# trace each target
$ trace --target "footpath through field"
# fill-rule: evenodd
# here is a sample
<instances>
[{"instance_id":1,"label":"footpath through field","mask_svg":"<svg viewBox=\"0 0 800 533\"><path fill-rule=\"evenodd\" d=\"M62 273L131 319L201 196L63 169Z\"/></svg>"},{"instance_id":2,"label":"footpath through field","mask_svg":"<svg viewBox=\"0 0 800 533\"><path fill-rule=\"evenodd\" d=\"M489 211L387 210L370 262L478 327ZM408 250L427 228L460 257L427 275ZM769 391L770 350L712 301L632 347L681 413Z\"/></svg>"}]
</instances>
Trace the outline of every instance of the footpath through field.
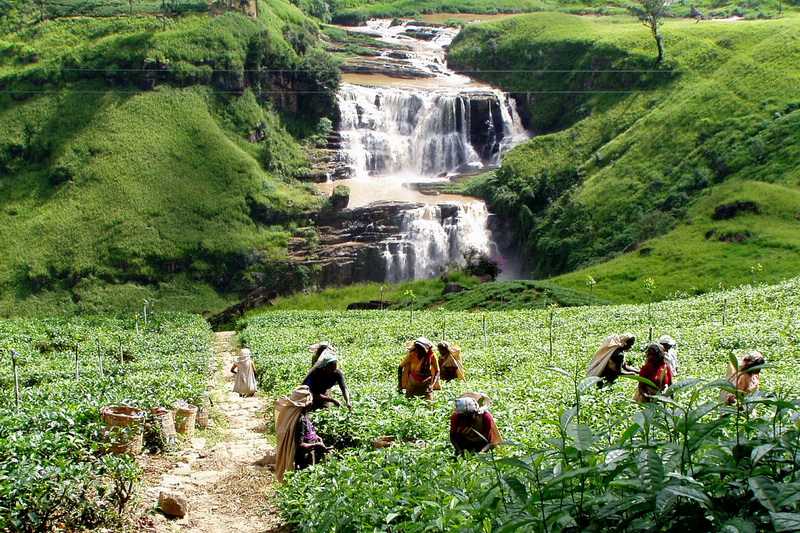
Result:
<instances>
[{"instance_id":1,"label":"footpath through field","mask_svg":"<svg viewBox=\"0 0 800 533\"><path fill-rule=\"evenodd\" d=\"M182 448L172 465L161 476L159 486L148 489L147 500L157 501L159 492L165 489L184 493L189 503L188 515L179 519L167 519L158 513L154 527L157 532L226 533L232 532L275 533L284 530L276 513L275 478L271 468L263 465L267 454L273 452L273 447L265 437L265 412L271 417L272 407L265 398L257 396L245 399L232 391L234 375L229 372L236 355L236 332L218 332L214 345L215 353L212 362L216 374L212 380L215 416L211 420L212 427L216 423L216 428L206 432L210 437L206 438L201 431L196 432L194 437L182 443Z\"/></svg>"}]
</instances>

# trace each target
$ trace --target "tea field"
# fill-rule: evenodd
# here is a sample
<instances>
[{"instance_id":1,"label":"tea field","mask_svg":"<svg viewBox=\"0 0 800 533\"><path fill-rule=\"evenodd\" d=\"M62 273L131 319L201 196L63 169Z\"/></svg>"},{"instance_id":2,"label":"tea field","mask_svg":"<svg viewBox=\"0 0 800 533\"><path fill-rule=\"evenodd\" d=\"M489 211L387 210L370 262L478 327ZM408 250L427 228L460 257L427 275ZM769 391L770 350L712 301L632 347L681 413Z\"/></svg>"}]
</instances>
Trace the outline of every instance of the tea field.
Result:
<instances>
[{"instance_id":1,"label":"tea field","mask_svg":"<svg viewBox=\"0 0 800 533\"><path fill-rule=\"evenodd\" d=\"M311 414L318 432L338 449L326 463L291 475L282 490L281 512L300 531L561 531L671 531L686 527L701 531L800 531L799 432L797 393L800 383L796 369L800 356L800 279L775 285L751 287L649 305L600 306L521 311L475 313L439 311L270 312L244 320L241 338L254 352L262 387L276 397L288 393L302 380L312 361L307 346L325 339L336 346L353 401L353 410L336 408ZM602 341L611 333L634 332L638 342L627 358L638 368L652 327L653 339L668 333L678 341L680 370L678 381L666 395L645 408L631 401L637 382L622 378L610 388L597 389L594 378L584 379L587 364ZM469 381L445 383L430 406L423 400L407 400L396 392L397 366L406 352L403 342L418 336L460 344ZM484 391L495 401L490 409L507 443L494 454L454 461L447 434L453 399L466 391ZM763 351L768 364L762 375L761 390L734 409L719 405L720 388L731 388L722 380L731 355L753 349ZM375 437L393 435L414 441L384 450L372 450Z\"/></svg>"},{"instance_id":2,"label":"tea field","mask_svg":"<svg viewBox=\"0 0 800 533\"><path fill-rule=\"evenodd\" d=\"M211 344L211 331L206 321L197 315L164 313L149 317L147 322L137 316L125 318L96 318L61 320L0 320L0 510L0 531L27 532L50 531L56 528L72 531L112 524L133 494L140 472L134 458L101 453L105 446L99 412L100 408L111 405L135 406L149 412L156 407L170 407L177 399L196 404L206 390ZM145 429L145 443L159 447L162 443Z\"/></svg>"}]
</instances>

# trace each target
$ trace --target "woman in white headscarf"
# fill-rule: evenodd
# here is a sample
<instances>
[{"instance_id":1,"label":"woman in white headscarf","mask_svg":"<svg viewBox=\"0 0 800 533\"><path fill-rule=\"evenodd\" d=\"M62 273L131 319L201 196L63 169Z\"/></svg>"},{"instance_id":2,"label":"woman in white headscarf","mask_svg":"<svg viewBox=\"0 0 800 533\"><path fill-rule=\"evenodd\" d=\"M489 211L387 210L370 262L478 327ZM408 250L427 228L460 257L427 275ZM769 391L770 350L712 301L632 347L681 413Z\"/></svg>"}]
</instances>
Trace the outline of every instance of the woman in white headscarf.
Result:
<instances>
[{"instance_id":1,"label":"woman in white headscarf","mask_svg":"<svg viewBox=\"0 0 800 533\"><path fill-rule=\"evenodd\" d=\"M275 423L277 444L276 455L276 475L279 482L283 483L285 471L289 471L304 467L317 462L325 455L328 450L319 436L315 432L307 413L312 404L312 395L307 386L301 385L294 390L291 397L281 396L276 403L275 414Z\"/></svg>"},{"instance_id":2,"label":"woman in white headscarf","mask_svg":"<svg viewBox=\"0 0 800 533\"><path fill-rule=\"evenodd\" d=\"M302 384L308 386L312 394L313 400L312 410L323 408L328 408L332 403L338 407L343 403L331 396L331 391L334 385L338 384L348 408L352 408L349 392L342 373L338 366L338 356L331 350L325 350L321 354L309 372L303 380Z\"/></svg>"},{"instance_id":3,"label":"woman in white headscarf","mask_svg":"<svg viewBox=\"0 0 800 533\"><path fill-rule=\"evenodd\" d=\"M408 341L404 344L410 350L398 367L398 393L405 391L406 397L424 396L429 400L433 400L433 390L440 387L439 382L439 375L440 371L437 358L433 355L433 343L426 338L420 337L412 341Z\"/></svg>"},{"instance_id":4,"label":"woman in white headscarf","mask_svg":"<svg viewBox=\"0 0 800 533\"><path fill-rule=\"evenodd\" d=\"M240 356L235 360L231 368L231 372L236 374L233 391L239 393L240 396L253 396L257 391L256 368L249 349L242 347Z\"/></svg>"},{"instance_id":5,"label":"woman in white headscarf","mask_svg":"<svg viewBox=\"0 0 800 533\"><path fill-rule=\"evenodd\" d=\"M632 333L626 332L619 335L612 335L607 338L598 350L592 360L587 371L587 376L595 376L603 378L604 381L598 382L598 386L601 387L605 384L613 383L619 375L636 375L640 372L626 363L624 352L632 348L635 342L635 337Z\"/></svg>"},{"instance_id":6,"label":"woman in white headscarf","mask_svg":"<svg viewBox=\"0 0 800 533\"><path fill-rule=\"evenodd\" d=\"M450 426L450 440L454 448L456 456L461 456L467 451L475 453L485 453L501 442L501 436L493 418L487 409L492 404L490 399L485 393L467 393L454 400L455 412L451 415Z\"/></svg>"}]
</instances>

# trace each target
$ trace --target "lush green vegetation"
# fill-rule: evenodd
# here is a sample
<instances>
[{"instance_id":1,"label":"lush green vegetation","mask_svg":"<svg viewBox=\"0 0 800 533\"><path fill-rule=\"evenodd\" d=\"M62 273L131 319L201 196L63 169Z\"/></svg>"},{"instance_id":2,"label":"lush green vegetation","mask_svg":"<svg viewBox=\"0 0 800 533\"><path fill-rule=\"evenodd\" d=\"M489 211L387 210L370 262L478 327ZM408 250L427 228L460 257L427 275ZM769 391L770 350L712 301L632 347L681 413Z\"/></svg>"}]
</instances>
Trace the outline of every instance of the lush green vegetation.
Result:
<instances>
[{"instance_id":1,"label":"lush green vegetation","mask_svg":"<svg viewBox=\"0 0 800 533\"><path fill-rule=\"evenodd\" d=\"M362 283L340 288L330 288L316 292L300 293L276 300L275 305L255 311L252 315L289 310L345 310L349 304L368 302L386 302L385 309L444 309L452 311L466 311L479 309L496 311L541 308L552 306L564 307L586 305L602 305L610 302L588 293L588 287L572 289L551 282L523 280L481 283L475 278L458 273L445 275L436 280L423 280L393 285L386 285L375 283ZM447 283L456 283L470 290L442 295Z\"/></svg>"},{"instance_id":2,"label":"lush green vegetation","mask_svg":"<svg viewBox=\"0 0 800 533\"><path fill-rule=\"evenodd\" d=\"M800 117L796 96L784 89L799 83L791 63L797 49L793 36L800 22L796 18L729 23L668 20L662 29L667 60L654 67L655 47L647 29L631 19L585 18L551 13L521 16L468 27L451 47L450 61L522 96L523 108L542 135L508 153L500 170L468 183L467 190L488 199L493 209L514 219L539 276L550 276L606 262L633 245L660 250L648 261L635 253L565 279L576 289L587 272L596 278L606 297L619 301L635 301L637 291L630 286L612 287L623 278L639 284L646 277L663 278L658 294L709 290L721 282L729 286L749 281L749 268L761 259L770 279L792 276L797 272L796 251L799 237L791 220L800 210L796 193L800 184L795 164ZM709 224L715 203L756 200L762 215ZM714 227L734 227L748 239L743 243L722 243L693 230ZM686 266L669 260L675 257L692 257L692 269L679 272Z\"/></svg>"},{"instance_id":3,"label":"lush green vegetation","mask_svg":"<svg viewBox=\"0 0 800 533\"><path fill-rule=\"evenodd\" d=\"M580 15L613 15L626 14L632 4L613 0L600 3L586 0L582 1L528 0L504 0L500 2L487 0L419 0L412 2L405 0L331 0L328 4L334 22L353 25L361 23L370 18L416 17L424 14L443 13L463 14L477 13L484 14L541 12L545 11L562 12ZM796 10L797 2L784 3L780 1L752 2L744 0L731 2L698 2L691 4L675 3L670 8L671 13L680 17L690 16L692 4L706 13L721 17L734 15L752 18L777 17L787 12ZM317 6L318 2L308 1L307 4Z\"/></svg>"},{"instance_id":4,"label":"lush green vegetation","mask_svg":"<svg viewBox=\"0 0 800 533\"><path fill-rule=\"evenodd\" d=\"M197 405L205 392L208 379L211 332L206 322L197 315L150 313L145 323L144 314L123 318L0 320L0 530L15 532L53 531L57 528L73 531L115 524L142 473L133 457L107 455L103 452L108 446L100 420L100 408L112 405L135 406L149 412L156 407L171 407L177 399ZM146 431L148 445L158 447L164 444L153 425L152 435ZM15 380L19 386L19 396L15 392Z\"/></svg>"},{"instance_id":5,"label":"lush green vegetation","mask_svg":"<svg viewBox=\"0 0 800 533\"><path fill-rule=\"evenodd\" d=\"M778 285L749 287L680 300L643 305L567 308L533 311L471 313L440 311L277 312L247 319L241 339L254 351L263 388L278 397L299 383L311 364L307 345L327 339L336 346L355 406L350 410L336 408L312 414L318 432L339 450L327 463L292 475L282 492L282 513L302 531L513 531L521 529L533 531L674 531L676 527L707 531L790 531L789 521L797 521L798 425L797 379L800 279ZM605 337L612 332L633 331L639 340L630 358L636 367L644 362L638 351L646 345L651 326L655 336L668 333L678 340L681 379L666 396L647 408L631 403L635 381L623 380L600 390L584 378L587 363ZM430 407L424 400L407 400L395 392L397 365L406 352L402 342L420 335L452 341L462 346L468 381L446 383ZM494 401L491 410L508 445L494 455L452 462L447 430L453 399L466 391L485 391ZM723 408L718 405L720 381L731 355L758 348L771 366L762 373L762 394L747 397L744 410ZM373 439L386 434L415 441L372 452Z\"/></svg>"},{"instance_id":6,"label":"lush green vegetation","mask_svg":"<svg viewBox=\"0 0 800 533\"><path fill-rule=\"evenodd\" d=\"M320 205L313 189L294 180L309 165L300 140L311 141L332 112L339 72L331 57L316 47L316 24L293 5L277 0L260 3L263 11L257 20L235 11L217 15L171 16L166 31L155 17L61 18L24 26L0 39L0 171L0 286L0 314L100 312L133 309L142 298L157 299L162 309L219 310L254 284L251 277L261 262L283 257L291 234L285 223L294 213ZM296 99L307 92L302 107Z\"/></svg>"}]
</instances>

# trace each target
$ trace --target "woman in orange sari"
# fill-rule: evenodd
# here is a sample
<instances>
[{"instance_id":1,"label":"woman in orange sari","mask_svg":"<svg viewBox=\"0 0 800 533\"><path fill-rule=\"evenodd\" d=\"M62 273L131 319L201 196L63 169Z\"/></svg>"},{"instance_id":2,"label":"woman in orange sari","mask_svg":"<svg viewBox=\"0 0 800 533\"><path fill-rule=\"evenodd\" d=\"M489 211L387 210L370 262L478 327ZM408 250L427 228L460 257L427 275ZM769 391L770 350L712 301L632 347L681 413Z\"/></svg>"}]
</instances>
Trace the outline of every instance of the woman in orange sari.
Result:
<instances>
[{"instance_id":1,"label":"woman in orange sari","mask_svg":"<svg viewBox=\"0 0 800 533\"><path fill-rule=\"evenodd\" d=\"M423 396L432 401L433 397L432 391L438 384L440 371L437 359L433 353L433 343L424 337L420 337L415 340L406 342L409 352L399 366L398 371L398 393L405 391L406 397Z\"/></svg>"}]
</instances>

